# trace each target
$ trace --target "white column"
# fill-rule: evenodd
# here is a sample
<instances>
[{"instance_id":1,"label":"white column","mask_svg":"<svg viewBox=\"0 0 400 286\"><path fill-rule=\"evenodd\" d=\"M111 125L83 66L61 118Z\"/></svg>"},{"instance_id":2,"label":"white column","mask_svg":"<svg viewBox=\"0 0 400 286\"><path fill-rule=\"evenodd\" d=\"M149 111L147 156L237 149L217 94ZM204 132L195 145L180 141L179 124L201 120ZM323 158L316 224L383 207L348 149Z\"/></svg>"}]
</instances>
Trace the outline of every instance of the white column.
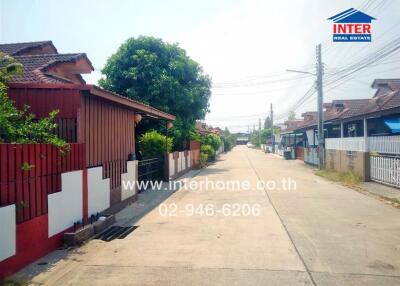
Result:
<instances>
[{"instance_id":1,"label":"white column","mask_svg":"<svg viewBox=\"0 0 400 286\"><path fill-rule=\"evenodd\" d=\"M344 123L342 122L340 123L341 133L341 138L345 137L344 136Z\"/></svg>"}]
</instances>

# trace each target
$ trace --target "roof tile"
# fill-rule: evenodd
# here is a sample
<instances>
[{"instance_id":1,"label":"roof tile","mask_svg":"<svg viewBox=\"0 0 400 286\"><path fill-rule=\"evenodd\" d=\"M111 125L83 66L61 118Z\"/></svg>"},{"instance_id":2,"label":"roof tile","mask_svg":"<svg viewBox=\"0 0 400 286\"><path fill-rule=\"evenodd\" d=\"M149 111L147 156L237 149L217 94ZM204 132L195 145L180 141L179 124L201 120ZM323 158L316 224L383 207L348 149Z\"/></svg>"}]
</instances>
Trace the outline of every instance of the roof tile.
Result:
<instances>
[{"instance_id":1,"label":"roof tile","mask_svg":"<svg viewBox=\"0 0 400 286\"><path fill-rule=\"evenodd\" d=\"M38 42L32 42L18 43L4 44L0 44L0 52L2 52L7 54L13 56L21 55L22 52L32 48L41 47L41 46L50 44L54 47L51 41L40 41Z\"/></svg>"},{"instance_id":2,"label":"roof tile","mask_svg":"<svg viewBox=\"0 0 400 286\"><path fill-rule=\"evenodd\" d=\"M75 53L73 54L60 54L38 55L18 56L14 56L15 60L23 65L23 74L19 76L16 76L11 79L11 82L38 82L59 83L63 83L68 82L68 79L61 79L60 77L44 73L47 67L48 68L55 64L65 62L72 62L84 57L86 58L86 54L82 53Z\"/></svg>"}]
</instances>

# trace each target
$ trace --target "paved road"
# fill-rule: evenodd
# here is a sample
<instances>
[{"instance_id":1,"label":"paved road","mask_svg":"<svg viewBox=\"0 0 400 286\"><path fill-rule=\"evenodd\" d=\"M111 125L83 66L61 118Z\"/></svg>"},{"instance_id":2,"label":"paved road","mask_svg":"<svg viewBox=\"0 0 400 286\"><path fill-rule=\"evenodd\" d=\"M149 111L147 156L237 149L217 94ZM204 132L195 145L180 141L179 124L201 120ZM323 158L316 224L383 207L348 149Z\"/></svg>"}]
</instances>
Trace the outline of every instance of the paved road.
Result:
<instances>
[{"instance_id":1,"label":"paved road","mask_svg":"<svg viewBox=\"0 0 400 286\"><path fill-rule=\"evenodd\" d=\"M177 216L162 216L156 208L137 223L140 227L124 239L110 242L92 241L64 260L60 261L47 271L36 276L32 282L50 285L400 285L400 211L379 201L315 176L312 170L298 161L285 161L272 155L267 155L259 151L239 146L229 153L222 156L220 161L204 170L192 180L196 182L248 180L252 187L249 191L217 190L220 186L210 190L179 190L165 202L169 213L173 215L173 207L177 207ZM243 216L224 215L217 210L235 208L237 203L244 212L244 205L259 206L260 215ZM264 189L256 188L258 180L266 182L274 181L279 189L271 190L272 182ZM297 190L288 190L288 184L282 185L281 178L289 178L296 183ZM214 215L201 214L201 205L211 204ZM191 206L199 208L196 215L190 215Z\"/></svg>"}]
</instances>

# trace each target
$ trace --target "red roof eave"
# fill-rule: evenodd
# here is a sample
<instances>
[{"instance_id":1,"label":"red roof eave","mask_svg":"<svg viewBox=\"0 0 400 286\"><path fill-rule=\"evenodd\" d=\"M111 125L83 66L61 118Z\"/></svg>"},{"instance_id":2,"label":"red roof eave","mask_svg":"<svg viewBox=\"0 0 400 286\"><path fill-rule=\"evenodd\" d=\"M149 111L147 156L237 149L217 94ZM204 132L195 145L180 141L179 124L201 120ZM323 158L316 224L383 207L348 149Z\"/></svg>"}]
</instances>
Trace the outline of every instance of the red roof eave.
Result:
<instances>
[{"instance_id":1,"label":"red roof eave","mask_svg":"<svg viewBox=\"0 0 400 286\"><path fill-rule=\"evenodd\" d=\"M87 91L94 95L105 99L125 106L133 109L137 111L154 117L159 119L163 119L172 121L176 119L176 116L162 111L150 106L135 100L130 99L109 91L100 88L94 85L84 84L60 84L38 83L8 83L9 88L30 88L53 89L78 89L82 91Z\"/></svg>"},{"instance_id":2,"label":"red roof eave","mask_svg":"<svg viewBox=\"0 0 400 286\"><path fill-rule=\"evenodd\" d=\"M95 95L121 104L142 112L149 115L154 116L160 119L164 119L172 121L176 119L176 116L162 111L150 106L135 100L130 99L109 91L100 88L94 85L85 85L90 87L90 93Z\"/></svg>"}]
</instances>

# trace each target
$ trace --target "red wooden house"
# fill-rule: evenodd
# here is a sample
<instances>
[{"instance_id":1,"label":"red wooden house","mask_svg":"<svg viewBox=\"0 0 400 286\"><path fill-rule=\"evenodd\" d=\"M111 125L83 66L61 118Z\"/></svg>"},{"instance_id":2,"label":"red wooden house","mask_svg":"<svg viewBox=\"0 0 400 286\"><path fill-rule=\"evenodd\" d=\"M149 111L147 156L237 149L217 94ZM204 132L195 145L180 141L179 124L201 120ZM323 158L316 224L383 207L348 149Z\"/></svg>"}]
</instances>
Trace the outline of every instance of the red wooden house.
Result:
<instances>
[{"instance_id":1,"label":"red wooden house","mask_svg":"<svg viewBox=\"0 0 400 286\"><path fill-rule=\"evenodd\" d=\"M110 178L111 196L111 206L121 201L121 174L126 173L128 156L135 153L135 116L140 115L167 121L175 120L175 116L161 111L142 103L102 89L96 86L86 84L81 75L92 71L93 67L85 53L67 54L58 54L53 44L49 42L44 42L0 45L0 51L7 52L23 65L24 69L23 75L13 78L9 86L9 97L14 100L17 106L29 105L32 113L39 117L47 116L50 111L58 108L59 112L57 119L58 127L57 133L60 137L71 143L85 143L86 155L86 164L88 168L97 167L103 167L103 179Z\"/></svg>"},{"instance_id":2,"label":"red wooden house","mask_svg":"<svg viewBox=\"0 0 400 286\"><path fill-rule=\"evenodd\" d=\"M0 52L6 53L12 56L23 65L23 74L12 79L9 84L8 94L18 108L28 104L31 110L38 118L45 117L53 110L58 109L57 121L58 125L57 134L68 142L76 144L77 155L72 155L68 169L50 162L58 176L52 184L43 189L41 183L22 186L22 190L28 195L18 198L11 195L17 193L11 183L14 177L19 174L22 161L14 164L11 159L13 155L33 159L28 162L40 162L36 165L43 165L41 155L53 153L36 145L26 149L15 146L0 147L0 161L7 162L0 165L0 223L3 227L0 231L0 269L0 275L11 272L46 253L57 245L62 233L68 229L77 221L102 212L114 212L136 198L137 188L124 188L123 181L137 181L138 163L133 156L136 152L135 139L135 127L141 117L149 117L167 122L175 120L175 116L142 103L86 83L81 75L93 71L93 67L85 53L59 54L53 44L49 42L41 42L0 45ZM18 218L12 213L17 213L18 205L23 199L29 202L29 209L24 217ZM26 245L27 234L30 238L31 248L39 251L34 253L22 249L20 245ZM41 167L25 174L36 178L46 173L40 173ZM33 206L40 203L40 211Z\"/></svg>"}]
</instances>

